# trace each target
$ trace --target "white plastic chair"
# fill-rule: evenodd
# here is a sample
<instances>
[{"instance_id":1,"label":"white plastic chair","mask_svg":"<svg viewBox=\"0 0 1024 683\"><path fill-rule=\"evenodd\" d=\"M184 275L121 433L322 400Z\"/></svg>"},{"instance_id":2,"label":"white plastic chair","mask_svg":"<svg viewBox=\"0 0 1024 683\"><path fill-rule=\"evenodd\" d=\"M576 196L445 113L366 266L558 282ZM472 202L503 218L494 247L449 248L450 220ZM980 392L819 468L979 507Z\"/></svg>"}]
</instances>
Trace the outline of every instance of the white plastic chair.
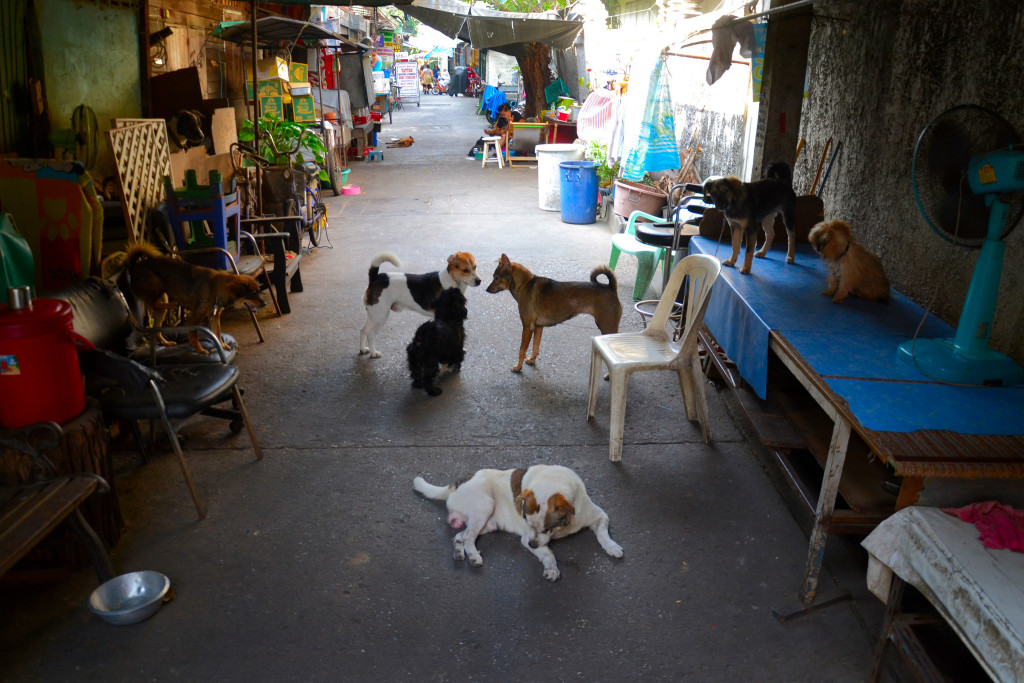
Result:
<instances>
[{"instance_id":1,"label":"white plastic chair","mask_svg":"<svg viewBox=\"0 0 1024 683\"><path fill-rule=\"evenodd\" d=\"M688 420L699 419L706 444L711 438L708 405L697 350L697 334L701 326L713 283L720 273L721 264L715 257L696 254L684 257L674 269L649 326L639 333L619 333L593 337L587 420L595 415L598 387L601 382L602 360L609 370L611 399L609 460L621 461L628 379L633 372L662 370L677 371ZM686 310L681 335L675 335L667 326L684 278L688 278L688 285L683 301Z\"/></svg>"}]
</instances>

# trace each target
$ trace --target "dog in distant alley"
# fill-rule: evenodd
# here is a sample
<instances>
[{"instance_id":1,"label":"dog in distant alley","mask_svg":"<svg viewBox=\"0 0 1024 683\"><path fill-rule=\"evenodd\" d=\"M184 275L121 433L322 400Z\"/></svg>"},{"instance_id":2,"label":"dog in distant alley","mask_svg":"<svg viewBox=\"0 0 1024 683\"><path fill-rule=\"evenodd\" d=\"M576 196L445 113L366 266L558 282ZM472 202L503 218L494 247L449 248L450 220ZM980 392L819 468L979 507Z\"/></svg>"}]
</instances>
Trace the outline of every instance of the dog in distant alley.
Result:
<instances>
[{"instance_id":1,"label":"dog in distant alley","mask_svg":"<svg viewBox=\"0 0 1024 683\"><path fill-rule=\"evenodd\" d=\"M414 142L414 138L410 136L408 137L404 137L399 139L391 140L386 143L386 148L403 148L412 146Z\"/></svg>"},{"instance_id":2,"label":"dog in distant alley","mask_svg":"<svg viewBox=\"0 0 1024 683\"><path fill-rule=\"evenodd\" d=\"M863 247L852 233L849 224L839 220L816 223L807 237L815 251L821 255L828 267L827 287L821 294L833 297L833 303L840 303L851 295L874 301L887 301L890 296L890 285L881 261L877 255Z\"/></svg>"},{"instance_id":3,"label":"dog in distant alley","mask_svg":"<svg viewBox=\"0 0 1024 683\"><path fill-rule=\"evenodd\" d=\"M609 516L589 498L583 482L575 472L563 466L536 465L526 469L495 470L482 468L464 482L443 487L430 484L418 476L413 481L414 489L428 499L447 501L448 523L452 529L461 530L453 537L454 559L461 561L468 558L470 565L478 568L484 563L475 543L478 536L494 531L504 531L520 535L522 544L542 562L544 579L555 582L560 575L555 556L548 546L550 541L570 535L586 527L593 529L601 546L609 556L621 558L624 550L609 537Z\"/></svg>"},{"instance_id":4,"label":"dog in distant alley","mask_svg":"<svg viewBox=\"0 0 1024 683\"><path fill-rule=\"evenodd\" d=\"M441 395L442 389L436 385L441 365L446 365L452 372L458 372L465 357L464 345L465 339L464 323L467 317L466 298L458 288L450 288L442 291L433 304L434 318L420 325L412 341L407 347L407 357L413 388L423 388L429 396Z\"/></svg>"},{"instance_id":5,"label":"dog in distant alley","mask_svg":"<svg viewBox=\"0 0 1024 683\"><path fill-rule=\"evenodd\" d=\"M221 336L220 316L224 309L241 304L253 311L265 304L260 294L260 286L255 278L190 264L180 259L165 256L150 244L137 243L127 249L124 264L132 293L144 303L155 327L160 327L168 310L180 306L188 311L183 324L191 326L208 325L226 351L230 349ZM197 332L189 332L190 345L199 353L209 354L200 344ZM175 344L158 333L158 341L166 346Z\"/></svg>"},{"instance_id":6,"label":"dog in distant alley","mask_svg":"<svg viewBox=\"0 0 1024 683\"><path fill-rule=\"evenodd\" d=\"M524 362L532 366L538 358L543 328L556 325L582 313L592 315L602 335L618 332L622 309L617 290L617 281L613 272L606 266L599 266L592 271L589 282L563 282L535 275L522 265L510 261L506 254L502 254L492 280L486 291L492 294L508 290L517 302L523 329L518 361L512 370L520 373ZM532 336L533 342L532 356L525 358ZM603 285L597 278L603 274L609 282Z\"/></svg>"},{"instance_id":7,"label":"dog in distant alley","mask_svg":"<svg viewBox=\"0 0 1024 683\"><path fill-rule=\"evenodd\" d=\"M704 183L704 196L722 212L732 231L732 256L721 264L734 267L744 241L746 245L741 273L750 274L753 256L764 258L774 239L774 224L776 214L781 214L788 236L787 264L795 263L795 229L796 197L792 185L792 170L786 162L777 161L770 165L763 180L747 183L733 176L709 180ZM762 248L755 253L759 226L763 228L766 238Z\"/></svg>"},{"instance_id":8,"label":"dog in distant alley","mask_svg":"<svg viewBox=\"0 0 1024 683\"><path fill-rule=\"evenodd\" d=\"M449 256L446 268L439 271L423 274L414 274L379 272L380 265L386 262L401 268L400 260L391 252L383 252L373 258L369 271L369 283L363 298L368 317L360 333L360 354L369 353L371 358L379 358L380 354L375 347L375 335L385 324L391 311L411 310L431 318L433 303L444 289L457 288L464 294L467 287L480 285L482 281L476 274L476 260L470 252L458 252Z\"/></svg>"}]
</instances>

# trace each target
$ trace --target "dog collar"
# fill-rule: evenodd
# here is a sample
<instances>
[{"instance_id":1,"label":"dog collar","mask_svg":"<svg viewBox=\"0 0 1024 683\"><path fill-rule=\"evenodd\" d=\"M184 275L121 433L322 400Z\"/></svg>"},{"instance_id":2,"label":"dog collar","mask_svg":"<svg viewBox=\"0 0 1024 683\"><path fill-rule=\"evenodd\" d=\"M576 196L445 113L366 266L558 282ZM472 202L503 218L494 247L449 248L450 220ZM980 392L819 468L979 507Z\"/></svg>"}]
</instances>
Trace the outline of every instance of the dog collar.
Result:
<instances>
[{"instance_id":1,"label":"dog collar","mask_svg":"<svg viewBox=\"0 0 1024 683\"><path fill-rule=\"evenodd\" d=\"M842 253L837 256L835 260L839 260L843 258L848 252L850 248L851 244L848 242L845 249L844 249Z\"/></svg>"}]
</instances>

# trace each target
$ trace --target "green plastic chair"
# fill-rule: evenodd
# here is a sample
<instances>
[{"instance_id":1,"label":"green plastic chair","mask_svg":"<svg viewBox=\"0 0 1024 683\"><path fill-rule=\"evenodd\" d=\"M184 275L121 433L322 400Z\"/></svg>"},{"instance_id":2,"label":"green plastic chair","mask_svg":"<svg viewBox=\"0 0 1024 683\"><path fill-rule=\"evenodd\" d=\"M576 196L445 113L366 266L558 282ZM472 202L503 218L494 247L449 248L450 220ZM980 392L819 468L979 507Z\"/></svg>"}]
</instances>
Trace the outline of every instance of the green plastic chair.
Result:
<instances>
[{"instance_id":1,"label":"green plastic chair","mask_svg":"<svg viewBox=\"0 0 1024 683\"><path fill-rule=\"evenodd\" d=\"M661 262L663 270L667 268L668 250L648 245L641 242L635 237L635 223L638 217L642 217L657 223L665 223L664 218L639 211L634 211L630 216L625 232L612 235L612 247L608 267L614 270L621 253L626 253L634 256L638 259L637 273L633 293L633 300L638 301L644 299L652 281L659 262Z\"/></svg>"}]
</instances>

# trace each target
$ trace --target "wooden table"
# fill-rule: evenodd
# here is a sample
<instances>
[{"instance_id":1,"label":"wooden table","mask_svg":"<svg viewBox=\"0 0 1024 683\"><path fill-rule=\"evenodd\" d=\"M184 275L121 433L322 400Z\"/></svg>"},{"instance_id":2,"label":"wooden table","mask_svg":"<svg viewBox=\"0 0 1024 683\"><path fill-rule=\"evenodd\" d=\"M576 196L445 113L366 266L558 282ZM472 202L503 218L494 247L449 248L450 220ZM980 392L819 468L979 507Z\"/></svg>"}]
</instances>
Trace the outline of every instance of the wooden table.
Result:
<instances>
[{"instance_id":1,"label":"wooden table","mask_svg":"<svg viewBox=\"0 0 1024 683\"><path fill-rule=\"evenodd\" d=\"M798 245L796 264L786 265L784 250L771 250L767 259L755 259L752 275L741 275L735 268L724 268L709 301L702 338L706 345L718 344L735 364L750 395L740 402L760 402L749 414L766 410L770 357L775 357L832 424L826 453L821 453L824 473L814 505L814 517L798 608L775 610L782 620L845 597L839 594L816 601L819 576L829 533L838 531L866 533L890 513L917 502L928 478L1024 478L1024 388L960 387L936 383L897 357L897 345L913 337L924 310L897 292L886 305L852 298L837 306L820 293L826 278L824 262L805 245ZM900 483L894 507L886 513L835 509L853 433L866 445L868 456L877 458ZM690 240L690 252L727 257L732 247L699 236ZM924 337L952 337L953 330L942 322L929 317L919 334ZM732 373L714 353L724 376Z\"/></svg>"}]
</instances>

